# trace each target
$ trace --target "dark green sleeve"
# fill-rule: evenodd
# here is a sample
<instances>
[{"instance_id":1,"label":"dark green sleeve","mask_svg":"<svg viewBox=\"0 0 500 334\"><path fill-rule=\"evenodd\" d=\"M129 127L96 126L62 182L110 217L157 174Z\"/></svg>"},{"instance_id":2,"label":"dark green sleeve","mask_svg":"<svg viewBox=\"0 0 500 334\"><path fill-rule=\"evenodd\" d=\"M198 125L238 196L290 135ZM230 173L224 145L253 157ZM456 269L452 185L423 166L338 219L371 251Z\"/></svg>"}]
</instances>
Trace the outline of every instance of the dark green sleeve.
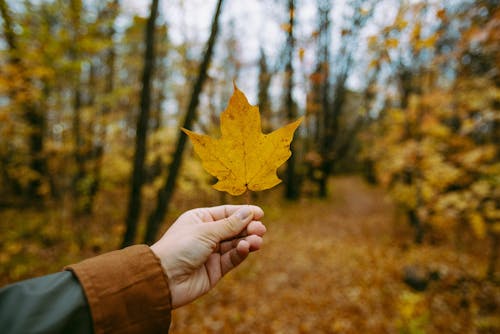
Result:
<instances>
[{"instance_id":1,"label":"dark green sleeve","mask_svg":"<svg viewBox=\"0 0 500 334\"><path fill-rule=\"evenodd\" d=\"M18 333L26 334L31 333L92 333L92 321L86 299L78 280L68 271L61 272L12 284L0 289L0 332L5 334Z\"/></svg>"}]
</instances>

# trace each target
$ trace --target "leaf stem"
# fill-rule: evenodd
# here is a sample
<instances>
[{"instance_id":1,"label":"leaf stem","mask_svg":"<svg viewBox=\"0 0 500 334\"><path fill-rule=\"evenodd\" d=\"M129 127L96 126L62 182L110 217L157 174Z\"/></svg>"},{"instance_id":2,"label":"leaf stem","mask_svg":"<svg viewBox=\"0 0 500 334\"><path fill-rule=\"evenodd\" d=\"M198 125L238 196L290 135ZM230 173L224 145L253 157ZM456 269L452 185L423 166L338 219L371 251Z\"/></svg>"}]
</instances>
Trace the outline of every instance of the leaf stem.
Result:
<instances>
[{"instance_id":1,"label":"leaf stem","mask_svg":"<svg viewBox=\"0 0 500 334\"><path fill-rule=\"evenodd\" d=\"M250 192L251 191L247 189L244 195L245 195L246 204L249 205L251 200Z\"/></svg>"}]
</instances>

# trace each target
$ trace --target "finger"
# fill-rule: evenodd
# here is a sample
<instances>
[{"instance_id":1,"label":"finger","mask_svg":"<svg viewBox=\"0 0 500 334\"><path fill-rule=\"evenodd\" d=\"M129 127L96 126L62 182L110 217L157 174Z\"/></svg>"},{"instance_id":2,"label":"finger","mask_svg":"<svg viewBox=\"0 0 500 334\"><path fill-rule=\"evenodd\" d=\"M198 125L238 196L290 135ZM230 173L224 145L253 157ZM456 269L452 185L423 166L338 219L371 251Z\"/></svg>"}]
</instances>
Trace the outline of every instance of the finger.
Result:
<instances>
[{"instance_id":1,"label":"finger","mask_svg":"<svg viewBox=\"0 0 500 334\"><path fill-rule=\"evenodd\" d=\"M248 235L257 235L262 237L266 233L267 229L263 223L259 221L254 220L249 223L245 231L247 234Z\"/></svg>"},{"instance_id":2,"label":"finger","mask_svg":"<svg viewBox=\"0 0 500 334\"><path fill-rule=\"evenodd\" d=\"M214 241L219 242L226 239L231 239L235 237L242 232L245 227L249 224L252 219L254 214L252 209L248 206L242 206L238 210L228 217L217 221L201 225L203 229L205 229L208 236L213 238Z\"/></svg>"},{"instance_id":3,"label":"finger","mask_svg":"<svg viewBox=\"0 0 500 334\"><path fill-rule=\"evenodd\" d=\"M264 212L260 207L252 205L221 205L223 206L218 206L205 208L201 209L208 213L214 221L220 220L226 218L230 216L243 207L247 207L254 212L254 219L260 219L264 216Z\"/></svg>"},{"instance_id":4,"label":"finger","mask_svg":"<svg viewBox=\"0 0 500 334\"><path fill-rule=\"evenodd\" d=\"M259 236L255 235L251 235L245 239L249 244L250 246L249 250L251 251L249 252L253 252L258 250L261 249L263 242L263 238Z\"/></svg>"},{"instance_id":5,"label":"finger","mask_svg":"<svg viewBox=\"0 0 500 334\"><path fill-rule=\"evenodd\" d=\"M255 235L252 235L241 238L237 238L230 240L222 242L219 244L219 248L215 251L221 252L219 253L223 254L237 247L238 243L243 240L244 240L249 243L250 247L250 251L253 251L259 249L262 244L262 237Z\"/></svg>"},{"instance_id":6,"label":"finger","mask_svg":"<svg viewBox=\"0 0 500 334\"><path fill-rule=\"evenodd\" d=\"M216 251L221 252L219 253L223 254L231 250L232 249L236 248L237 244L242 240L244 240L244 237L239 237L241 238L237 238L230 240L221 242L219 245L219 247Z\"/></svg>"},{"instance_id":7,"label":"finger","mask_svg":"<svg viewBox=\"0 0 500 334\"><path fill-rule=\"evenodd\" d=\"M267 229L263 223L259 221L251 221L247 226L247 228L242 231L237 237L238 238L246 237L246 236L255 234L256 235L262 236L266 233Z\"/></svg>"},{"instance_id":8,"label":"finger","mask_svg":"<svg viewBox=\"0 0 500 334\"><path fill-rule=\"evenodd\" d=\"M237 247L226 253L221 256L221 271L222 275L224 275L231 270L240 264L243 260L247 258L250 251L250 245L246 240L242 240L238 243Z\"/></svg>"}]
</instances>

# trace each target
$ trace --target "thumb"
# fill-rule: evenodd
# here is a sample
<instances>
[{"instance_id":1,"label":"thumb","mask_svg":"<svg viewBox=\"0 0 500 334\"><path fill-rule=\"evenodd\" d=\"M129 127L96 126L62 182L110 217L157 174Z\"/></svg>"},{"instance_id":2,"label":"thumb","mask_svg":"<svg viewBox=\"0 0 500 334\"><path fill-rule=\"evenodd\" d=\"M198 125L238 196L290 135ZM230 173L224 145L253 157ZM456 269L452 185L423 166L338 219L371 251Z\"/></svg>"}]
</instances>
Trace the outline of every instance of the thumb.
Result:
<instances>
[{"instance_id":1,"label":"thumb","mask_svg":"<svg viewBox=\"0 0 500 334\"><path fill-rule=\"evenodd\" d=\"M205 224L209 232L218 242L223 240L232 238L238 235L248 224L253 218L254 214L252 210L248 206L244 206L235 212L230 216L220 220L210 223Z\"/></svg>"}]
</instances>

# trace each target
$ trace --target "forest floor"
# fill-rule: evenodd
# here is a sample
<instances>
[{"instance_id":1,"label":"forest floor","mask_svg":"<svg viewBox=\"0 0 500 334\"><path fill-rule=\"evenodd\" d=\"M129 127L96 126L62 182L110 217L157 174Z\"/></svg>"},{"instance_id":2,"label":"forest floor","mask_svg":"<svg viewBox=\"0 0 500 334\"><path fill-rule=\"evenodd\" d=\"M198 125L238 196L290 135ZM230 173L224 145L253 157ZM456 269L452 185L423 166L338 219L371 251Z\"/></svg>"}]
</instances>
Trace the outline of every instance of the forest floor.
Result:
<instances>
[{"instance_id":1,"label":"forest floor","mask_svg":"<svg viewBox=\"0 0 500 334\"><path fill-rule=\"evenodd\" d=\"M264 221L268 229L263 249L251 255L251 259L226 277L212 292L190 305L174 311L171 333L439 333L500 333L500 286L481 279L485 273L486 257L480 253L486 249L459 251L450 242L442 241L434 245L413 246L411 232L405 224L398 224L395 211L382 190L369 186L356 177L344 177L333 180L330 200L304 200L298 203L274 205L270 198L259 204L266 210ZM413 291L403 280L404 270L414 271L417 276L436 275L423 292Z\"/></svg>"},{"instance_id":2,"label":"forest floor","mask_svg":"<svg viewBox=\"0 0 500 334\"><path fill-rule=\"evenodd\" d=\"M254 254L238 268L224 277L215 289L195 302L173 312L171 334L192 333L381 333L500 333L500 284L485 280L488 247L487 240L479 242L471 238L466 231L430 235L422 245L413 245L411 229L396 211L383 190L367 185L358 176L333 178L328 200L303 199L296 203L283 202L279 188L259 196L252 202L263 207L266 214L263 220L268 230L262 250ZM60 270L64 265L115 248L123 231L121 212L123 207L118 207L111 194L107 194L100 199L94 216L74 222L62 208L41 214L30 210L0 210L0 285L14 281ZM167 221L172 221L180 212L193 206L194 200L179 195ZM419 293L404 282L405 273L426 286ZM214 204L214 199L197 199L196 206Z\"/></svg>"}]
</instances>

